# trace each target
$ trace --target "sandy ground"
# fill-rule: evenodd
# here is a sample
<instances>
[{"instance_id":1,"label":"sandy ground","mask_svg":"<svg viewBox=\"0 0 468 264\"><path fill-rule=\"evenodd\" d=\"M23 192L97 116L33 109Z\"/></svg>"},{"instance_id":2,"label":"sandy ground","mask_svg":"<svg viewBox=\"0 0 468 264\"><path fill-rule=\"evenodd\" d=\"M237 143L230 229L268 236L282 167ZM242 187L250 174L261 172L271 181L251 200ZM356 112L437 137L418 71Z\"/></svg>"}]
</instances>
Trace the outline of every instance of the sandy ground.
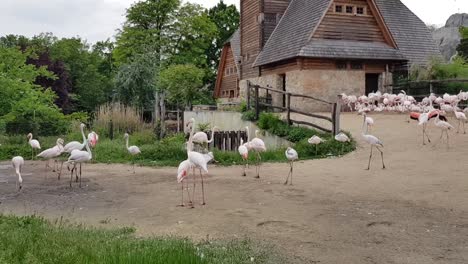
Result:
<instances>
[{"instance_id":1,"label":"sandy ground","mask_svg":"<svg viewBox=\"0 0 468 264\"><path fill-rule=\"evenodd\" d=\"M70 190L66 177L60 181L50 175L46 181L42 162L27 162L24 171L24 188L19 194L15 190L15 179L8 162L1 163L0 180L8 180L8 183L0 183L0 213L37 214L53 219L62 218L77 222L100 226L135 226L139 234L148 235L174 234L198 239L211 238L239 238L248 237L272 243L294 263L468 263L468 166L467 161L468 135L450 133L451 145L449 150L443 144L422 146L420 128L414 123L404 123L405 117L398 115L374 115L375 126L371 133L382 139L385 145L386 170L382 170L379 156L375 155L370 171L365 171L370 148L362 142L360 136L361 118L353 114L344 114L342 120L344 129L351 131L359 143L358 150L344 157L300 162L295 165L294 186L283 186L288 170L287 164L263 164L260 179L253 179L254 168L250 168L248 177L240 177L241 167L217 167L212 165L206 181L207 206L200 206L200 185L197 185L196 209L175 207L180 201L180 189L175 180L175 168L137 168L136 176L131 173L131 167L126 165L86 165L83 170L83 189L76 185ZM437 142L440 133L431 123L429 133Z\"/></svg>"}]
</instances>

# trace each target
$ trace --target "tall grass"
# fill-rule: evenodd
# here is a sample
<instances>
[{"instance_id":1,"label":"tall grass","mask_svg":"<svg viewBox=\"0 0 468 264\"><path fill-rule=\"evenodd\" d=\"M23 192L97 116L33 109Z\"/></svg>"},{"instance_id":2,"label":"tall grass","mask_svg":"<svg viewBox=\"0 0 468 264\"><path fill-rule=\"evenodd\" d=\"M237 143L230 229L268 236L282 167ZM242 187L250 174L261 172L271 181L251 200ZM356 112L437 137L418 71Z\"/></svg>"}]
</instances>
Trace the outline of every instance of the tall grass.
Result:
<instances>
[{"instance_id":1,"label":"tall grass","mask_svg":"<svg viewBox=\"0 0 468 264\"><path fill-rule=\"evenodd\" d=\"M112 120L113 129L114 133L121 134L127 132L134 132L142 130L146 126L143 120L143 116L142 111L137 108L131 106L127 106L123 104L118 102L108 103L100 106L96 113L96 115L93 126L100 135L107 135L109 130L110 124Z\"/></svg>"},{"instance_id":2,"label":"tall grass","mask_svg":"<svg viewBox=\"0 0 468 264\"><path fill-rule=\"evenodd\" d=\"M105 230L65 224L60 222L52 223L40 218L32 216L23 217L5 216L0 215L0 263L46 263L50 264L79 263L117 263L121 264L128 263L176 264L233 263L283 263L277 256L262 248L257 248L250 240L245 240L226 242L218 241L196 244L187 239L173 237L140 239L133 236L134 228L126 228Z\"/></svg>"}]
</instances>

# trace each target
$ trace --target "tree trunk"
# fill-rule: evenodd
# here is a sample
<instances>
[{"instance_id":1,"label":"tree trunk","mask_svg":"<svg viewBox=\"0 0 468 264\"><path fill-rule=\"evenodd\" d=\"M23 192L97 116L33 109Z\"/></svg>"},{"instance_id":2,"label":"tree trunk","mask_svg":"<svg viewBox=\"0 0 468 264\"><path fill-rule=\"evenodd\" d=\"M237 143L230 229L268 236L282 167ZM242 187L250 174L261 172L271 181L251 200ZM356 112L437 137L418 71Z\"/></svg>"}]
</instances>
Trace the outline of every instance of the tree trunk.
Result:
<instances>
[{"instance_id":1,"label":"tree trunk","mask_svg":"<svg viewBox=\"0 0 468 264\"><path fill-rule=\"evenodd\" d=\"M163 91L160 95L160 132L160 138L164 138L165 134L165 118L166 114L165 103L165 94Z\"/></svg>"}]
</instances>

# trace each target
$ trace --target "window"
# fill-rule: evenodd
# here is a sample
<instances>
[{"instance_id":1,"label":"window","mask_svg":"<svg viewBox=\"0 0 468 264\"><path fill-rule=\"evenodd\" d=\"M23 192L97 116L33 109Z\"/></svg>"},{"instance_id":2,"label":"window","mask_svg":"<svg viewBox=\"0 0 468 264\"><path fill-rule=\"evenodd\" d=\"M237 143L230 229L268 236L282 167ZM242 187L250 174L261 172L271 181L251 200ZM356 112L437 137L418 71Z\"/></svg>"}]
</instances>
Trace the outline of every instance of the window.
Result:
<instances>
[{"instance_id":1,"label":"window","mask_svg":"<svg viewBox=\"0 0 468 264\"><path fill-rule=\"evenodd\" d=\"M346 70L347 68L347 62L345 61L337 61L336 64L336 68L339 70Z\"/></svg>"},{"instance_id":2,"label":"window","mask_svg":"<svg viewBox=\"0 0 468 264\"><path fill-rule=\"evenodd\" d=\"M353 12L354 7L352 6L346 6L346 13L350 14L354 13Z\"/></svg>"},{"instance_id":3,"label":"window","mask_svg":"<svg viewBox=\"0 0 468 264\"><path fill-rule=\"evenodd\" d=\"M343 11L343 6L341 5L336 5L335 8L335 12L338 13L342 13Z\"/></svg>"},{"instance_id":4,"label":"window","mask_svg":"<svg viewBox=\"0 0 468 264\"><path fill-rule=\"evenodd\" d=\"M364 7L357 7L356 9L356 13L360 15L364 15Z\"/></svg>"},{"instance_id":5,"label":"window","mask_svg":"<svg viewBox=\"0 0 468 264\"><path fill-rule=\"evenodd\" d=\"M351 69L354 70L362 70L363 68L363 64L360 62L351 62Z\"/></svg>"}]
</instances>

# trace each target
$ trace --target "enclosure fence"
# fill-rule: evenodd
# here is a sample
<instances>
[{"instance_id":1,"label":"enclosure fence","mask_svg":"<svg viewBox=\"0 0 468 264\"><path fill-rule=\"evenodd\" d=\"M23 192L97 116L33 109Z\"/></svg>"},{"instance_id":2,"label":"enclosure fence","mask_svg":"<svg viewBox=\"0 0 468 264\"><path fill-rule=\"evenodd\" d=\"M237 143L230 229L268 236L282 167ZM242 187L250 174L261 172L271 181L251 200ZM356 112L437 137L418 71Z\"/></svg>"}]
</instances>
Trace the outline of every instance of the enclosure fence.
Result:
<instances>
[{"instance_id":1,"label":"enclosure fence","mask_svg":"<svg viewBox=\"0 0 468 264\"><path fill-rule=\"evenodd\" d=\"M247 96L247 109L249 110L253 108L255 112L255 119L258 120L262 107L268 109L268 108L280 110L286 112L286 120L289 125L296 124L309 126L335 135L340 132L341 95L337 95L337 101L333 103L322 99L307 95L274 89L269 87L264 87L248 82ZM291 106L291 98L301 98L307 100L312 104L324 104L328 106L330 110L330 116L327 116L319 114L311 113L295 108ZM321 125L310 122L291 119L291 113L295 113L304 116L325 120L331 123L332 130L326 128ZM278 94L283 96L283 106L275 105L272 101L271 94ZM260 97L260 91L264 91L265 95L264 97Z\"/></svg>"}]
</instances>

